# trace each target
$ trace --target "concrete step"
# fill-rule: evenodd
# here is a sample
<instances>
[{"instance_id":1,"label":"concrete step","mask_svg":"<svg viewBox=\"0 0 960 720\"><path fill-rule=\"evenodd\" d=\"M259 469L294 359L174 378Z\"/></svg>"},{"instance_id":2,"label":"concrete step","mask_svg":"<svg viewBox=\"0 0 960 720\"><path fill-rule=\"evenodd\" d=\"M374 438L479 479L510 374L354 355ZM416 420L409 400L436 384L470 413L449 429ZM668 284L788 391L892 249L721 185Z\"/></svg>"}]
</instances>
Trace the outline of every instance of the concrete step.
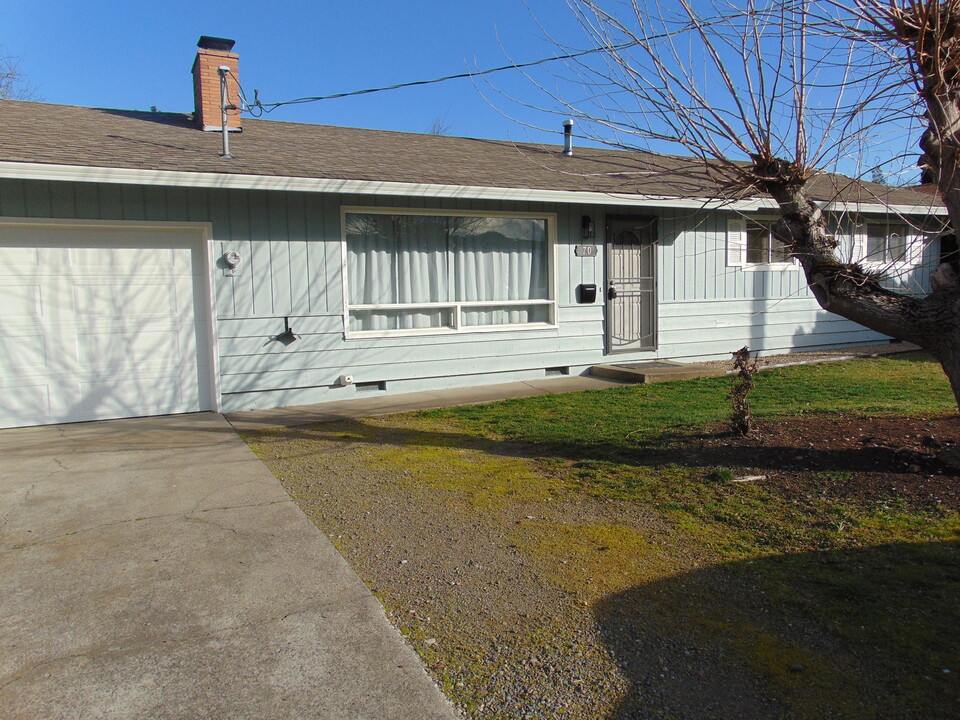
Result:
<instances>
[{"instance_id":1,"label":"concrete step","mask_svg":"<svg viewBox=\"0 0 960 720\"><path fill-rule=\"evenodd\" d=\"M682 363L670 361L652 361L648 362L598 365L592 367L590 371L591 375L640 384L721 376L725 375L725 371L721 368L693 363Z\"/></svg>"}]
</instances>

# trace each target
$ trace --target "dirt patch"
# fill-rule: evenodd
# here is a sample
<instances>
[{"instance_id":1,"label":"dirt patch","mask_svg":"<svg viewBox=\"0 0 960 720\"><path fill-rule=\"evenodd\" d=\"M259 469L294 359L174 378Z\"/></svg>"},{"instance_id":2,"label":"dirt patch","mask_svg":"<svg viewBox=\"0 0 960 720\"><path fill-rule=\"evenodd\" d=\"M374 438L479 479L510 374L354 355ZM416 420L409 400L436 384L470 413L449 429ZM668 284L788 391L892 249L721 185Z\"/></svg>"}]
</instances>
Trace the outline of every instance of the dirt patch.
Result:
<instances>
[{"instance_id":1,"label":"dirt patch","mask_svg":"<svg viewBox=\"0 0 960 720\"><path fill-rule=\"evenodd\" d=\"M896 355L918 351L918 346L904 342L888 343L881 344L840 346L826 349L801 351L771 355L766 355L757 359L757 365L760 370L798 364L826 362L831 362L853 358L870 358ZM731 359L704 362L700 364L732 372L733 363Z\"/></svg>"},{"instance_id":2,"label":"dirt patch","mask_svg":"<svg viewBox=\"0 0 960 720\"><path fill-rule=\"evenodd\" d=\"M937 453L955 447L960 436L960 417L920 418L867 418L843 415L792 417L760 421L749 436L743 437L716 426L714 432L698 437L689 459L708 465L754 468L785 497L800 496L814 488L823 496L872 503L893 500L913 506L960 510L960 480L956 471L945 467L937 460Z\"/></svg>"},{"instance_id":3,"label":"dirt patch","mask_svg":"<svg viewBox=\"0 0 960 720\"><path fill-rule=\"evenodd\" d=\"M628 687L591 617L590 603L542 580L541 570L525 549L545 526L627 524L662 533L664 524L649 514L627 516L603 502L566 503L563 482L544 473L539 485L530 489L535 466L517 456L485 453L486 443L454 441L410 427L390 427L386 422L375 420L324 425L269 434L256 439L255 446L300 506L330 538L384 604L393 621L405 632L445 691L473 717L508 718L539 717L602 717Z\"/></svg>"}]
</instances>

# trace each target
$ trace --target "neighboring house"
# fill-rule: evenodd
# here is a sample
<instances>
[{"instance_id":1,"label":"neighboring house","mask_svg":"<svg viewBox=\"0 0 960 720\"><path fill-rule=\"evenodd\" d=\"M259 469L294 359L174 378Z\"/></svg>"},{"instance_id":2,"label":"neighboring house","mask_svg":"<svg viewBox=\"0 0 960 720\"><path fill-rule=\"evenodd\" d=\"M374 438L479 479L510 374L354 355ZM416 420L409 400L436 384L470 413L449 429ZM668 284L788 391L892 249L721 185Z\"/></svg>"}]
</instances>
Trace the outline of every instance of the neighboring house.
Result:
<instances>
[{"instance_id":1,"label":"neighboring house","mask_svg":"<svg viewBox=\"0 0 960 720\"><path fill-rule=\"evenodd\" d=\"M195 115L109 110L0 100L0 427L206 410L234 411L589 372L590 366L613 361L717 359L744 345L765 353L859 342L875 342L884 338L816 307L798 266L788 261L769 231L771 204L763 199L727 197L721 182L706 176L694 160L635 152L563 147L242 119L242 130L229 136L231 158L221 157L218 65L231 66L227 86L236 103L237 58L230 45L203 39L194 68L197 107ZM823 177L818 194L837 219L842 256L895 265L905 286L923 287L938 246L934 238L924 243L889 208L922 221L932 213L932 196L837 178ZM240 130L239 114L230 110L229 125Z\"/></svg>"}]
</instances>

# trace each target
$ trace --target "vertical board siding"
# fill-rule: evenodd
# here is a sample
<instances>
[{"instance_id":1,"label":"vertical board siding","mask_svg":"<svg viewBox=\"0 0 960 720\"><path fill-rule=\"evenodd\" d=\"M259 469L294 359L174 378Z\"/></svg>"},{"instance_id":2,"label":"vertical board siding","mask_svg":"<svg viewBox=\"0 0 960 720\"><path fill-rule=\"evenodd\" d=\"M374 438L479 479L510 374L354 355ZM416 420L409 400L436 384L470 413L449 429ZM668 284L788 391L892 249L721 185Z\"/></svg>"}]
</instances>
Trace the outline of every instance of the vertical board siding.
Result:
<instances>
[{"instance_id":1,"label":"vertical board siding","mask_svg":"<svg viewBox=\"0 0 960 720\"><path fill-rule=\"evenodd\" d=\"M144 187L135 185L124 185L120 187L120 202L124 220L145 220Z\"/></svg>"},{"instance_id":2,"label":"vertical board siding","mask_svg":"<svg viewBox=\"0 0 960 720\"><path fill-rule=\"evenodd\" d=\"M16 180L4 179L0 179L0 211L4 216L13 217L25 217L28 215L25 194L25 183Z\"/></svg>"},{"instance_id":3,"label":"vertical board siding","mask_svg":"<svg viewBox=\"0 0 960 720\"><path fill-rule=\"evenodd\" d=\"M31 217L55 217L54 212L51 206L51 201L49 187L50 183L43 181L25 183L26 187L24 192L27 215Z\"/></svg>"},{"instance_id":4,"label":"vertical board siding","mask_svg":"<svg viewBox=\"0 0 960 720\"><path fill-rule=\"evenodd\" d=\"M391 382L390 388L419 389L477 382L542 377L547 367L584 368L604 361L604 253L608 215L657 215L659 234L656 253L659 342L657 351L617 355L617 361L663 358L690 359L724 356L744 343L767 354L793 348L876 341L882 337L817 308L799 269L753 270L726 266L726 212L511 202L131 186L0 180L0 211L4 216L211 222L215 257L232 248L242 255L241 273L229 278L221 267L213 268L224 410L352 397L364 390L334 385L340 374L352 374L357 382ZM340 207L363 206L456 210L543 212L557 215L553 260L559 327L550 329L343 340ZM932 242L924 251L924 264L893 283L907 289L925 288L940 249ZM599 286L595 304L577 304L576 288L585 282ZM287 347L273 340L283 329L284 316L301 338ZM840 228L841 256L849 256L852 244L851 228ZM575 256L575 246L593 244L599 249L596 258ZM582 240L582 216L593 218L595 238Z\"/></svg>"},{"instance_id":5,"label":"vertical board siding","mask_svg":"<svg viewBox=\"0 0 960 720\"><path fill-rule=\"evenodd\" d=\"M324 312L334 314L343 314L343 296L342 287L343 281L341 265L341 246L340 207L348 202L346 197L342 204L336 196L324 195L322 199L322 227L316 239L322 243L322 258L324 271L323 275L315 274L312 278L312 282L317 284L322 294ZM349 197L350 204L360 204L362 198Z\"/></svg>"},{"instance_id":6,"label":"vertical board siding","mask_svg":"<svg viewBox=\"0 0 960 720\"><path fill-rule=\"evenodd\" d=\"M168 216L169 206L165 188L153 186L146 186L142 188L142 210L141 212L143 219L151 221L160 221L169 220Z\"/></svg>"},{"instance_id":7,"label":"vertical board siding","mask_svg":"<svg viewBox=\"0 0 960 720\"><path fill-rule=\"evenodd\" d=\"M164 188L165 208L168 217L185 219L189 217L187 198L187 191L183 188Z\"/></svg>"},{"instance_id":8,"label":"vertical board siding","mask_svg":"<svg viewBox=\"0 0 960 720\"><path fill-rule=\"evenodd\" d=\"M266 193L268 212L268 230L266 235L268 242L260 243L268 249L270 257L271 297L272 306L269 314L288 316L294 312L293 297L293 278L291 274L290 249L290 237L288 221L288 205L286 193ZM308 310L303 306L296 306L299 313Z\"/></svg>"},{"instance_id":9,"label":"vertical board siding","mask_svg":"<svg viewBox=\"0 0 960 720\"><path fill-rule=\"evenodd\" d=\"M305 198L302 193L287 195L287 215L288 221L287 232L288 240L289 284L290 298L286 314L292 314L302 308L308 313L313 313L309 295L310 282L306 228Z\"/></svg>"},{"instance_id":10,"label":"vertical board siding","mask_svg":"<svg viewBox=\"0 0 960 720\"><path fill-rule=\"evenodd\" d=\"M90 217L99 215L99 187L95 184L80 184L75 186L75 206L76 214L72 217Z\"/></svg>"},{"instance_id":11,"label":"vertical board siding","mask_svg":"<svg viewBox=\"0 0 960 720\"><path fill-rule=\"evenodd\" d=\"M244 285L252 290L248 303L244 303L244 308L250 308L243 313L252 316L264 316L275 315L274 309L276 284L283 281L273 275L271 249L275 243L282 242L282 238L271 236L269 225L267 192L252 192L247 195L247 214L249 225L249 255L248 276L249 282Z\"/></svg>"}]
</instances>

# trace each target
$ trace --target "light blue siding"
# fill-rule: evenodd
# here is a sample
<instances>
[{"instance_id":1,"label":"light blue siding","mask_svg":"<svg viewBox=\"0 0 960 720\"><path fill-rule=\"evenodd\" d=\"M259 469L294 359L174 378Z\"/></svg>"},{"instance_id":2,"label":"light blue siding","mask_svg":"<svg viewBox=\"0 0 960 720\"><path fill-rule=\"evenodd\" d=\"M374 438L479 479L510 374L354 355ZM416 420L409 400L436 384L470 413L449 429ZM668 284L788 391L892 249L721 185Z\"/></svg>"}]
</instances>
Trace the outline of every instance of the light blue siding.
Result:
<instances>
[{"instance_id":1,"label":"light blue siding","mask_svg":"<svg viewBox=\"0 0 960 720\"><path fill-rule=\"evenodd\" d=\"M744 344L765 353L833 344L876 341L882 337L819 309L806 287L800 270L752 271L726 266L726 223L731 214L717 211L644 210L613 205L608 207L296 193L214 190L0 180L0 215L89 219L211 222L215 257L232 248L242 255L241 273L232 278L216 267L213 271L223 406L226 411L347 398L381 391L364 384L387 383L387 393L541 377L547 368L571 368L575 371L612 359L604 354L603 247L607 215L655 215L660 219L657 253L659 334L657 351L616 356L616 362L657 358L690 359L725 356ZM558 328L344 340L339 211L344 205L458 210L544 212L558 217L554 263L559 311ZM596 283L600 290L596 305L577 305L575 291L581 283ZM301 339L287 346L273 340L284 328L285 317ZM592 216L597 238L581 240L581 218ZM577 244L597 244L596 258L574 256ZM335 384L341 374L352 374L361 387L340 387ZM907 279L911 285L927 282L926 267ZM935 259L936 247L930 247L928 261Z\"/></svg>"}]
</instances>

